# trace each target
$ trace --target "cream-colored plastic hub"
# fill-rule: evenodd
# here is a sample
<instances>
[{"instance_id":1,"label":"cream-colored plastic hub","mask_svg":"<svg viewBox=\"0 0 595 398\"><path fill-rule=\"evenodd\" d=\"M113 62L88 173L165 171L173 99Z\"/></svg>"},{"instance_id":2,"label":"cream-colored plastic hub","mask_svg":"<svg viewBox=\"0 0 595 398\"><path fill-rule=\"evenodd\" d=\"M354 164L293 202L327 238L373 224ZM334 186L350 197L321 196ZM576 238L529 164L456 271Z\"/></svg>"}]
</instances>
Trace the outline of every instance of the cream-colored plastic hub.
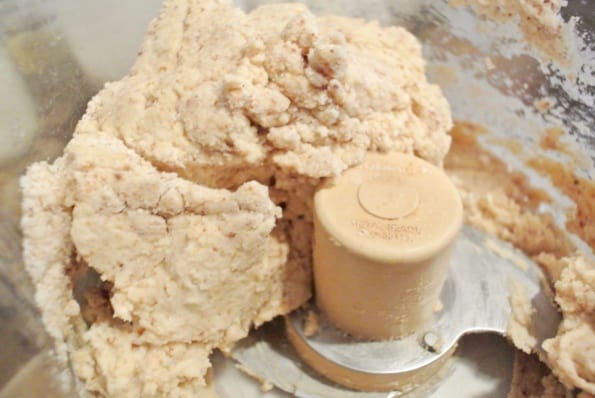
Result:
<instances>
[{"instance_id":1,"label":"cream-colored plastic hub","mask_svg":"<svg viewBox=\"0 0 595 398\"><path fill-rule=\"evenodd\" d=\"M314 198L315 226L313 259L316 300L319 307L334 325L356 337L375 340L398 338L411 334L425 324L439 304L438 298L447 273L452 245L462 224L462 203L456 188L441 169L412 155L391 153L387 154L368 154L363 163L324 183L317 191Z\"/></svg>"}]
</instances>

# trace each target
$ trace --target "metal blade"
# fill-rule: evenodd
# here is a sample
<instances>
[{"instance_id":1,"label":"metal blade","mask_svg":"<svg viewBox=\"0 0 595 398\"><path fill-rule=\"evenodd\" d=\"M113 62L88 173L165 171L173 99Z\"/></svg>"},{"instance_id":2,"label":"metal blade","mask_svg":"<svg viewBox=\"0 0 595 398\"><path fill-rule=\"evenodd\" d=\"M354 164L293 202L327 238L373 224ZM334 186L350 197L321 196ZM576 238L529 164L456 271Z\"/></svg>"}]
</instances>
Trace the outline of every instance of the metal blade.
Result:
<instances>
[{"instance_id":1,"label":"metal blade","mask_svg":"<svg viewBox=\"0 0 595 398\"><path fill-rule=\"evenodd\" d=\"M536 338L535 350L540 350L542 341L555 335L560 321L560 315L541 287L543 277L539 268L532 260L510 245L487 235L469 226L465 226L456 244L448 277L441 294L441 308L427 327L408 337L391 341L357 341L332 326L322 318L320 329L316 335L308 337L304 334L306 310L298 310L289 315L286 323L291 332L307 345L308 349L332 363L351 371L366 374L396 376L421 372L451 354L462 335L473 333L492 332L506 335L512 314L510 290L512 282L520 285L535 311L530 329ZM257 333L237 346L231 356L252 372L269 381L281 389L303 397L314 396L329 396L388 397L387 393L372 393L352 392L316 375L299 360L282 333L272 336L270 329L268 334ZM399 393L407 392L405 386ZM398 391L389 396L398 396Z\"/></svg>"}]
</instances>

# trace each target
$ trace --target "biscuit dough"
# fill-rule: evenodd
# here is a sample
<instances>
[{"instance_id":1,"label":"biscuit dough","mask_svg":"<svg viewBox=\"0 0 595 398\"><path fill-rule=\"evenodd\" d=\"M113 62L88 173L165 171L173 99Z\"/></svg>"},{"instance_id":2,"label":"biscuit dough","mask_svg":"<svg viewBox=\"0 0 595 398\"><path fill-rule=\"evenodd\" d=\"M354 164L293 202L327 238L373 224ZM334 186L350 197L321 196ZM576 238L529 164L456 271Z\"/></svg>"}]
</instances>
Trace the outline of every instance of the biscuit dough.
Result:
<instances>
[{"instance_id":1,"label":"biscuit dough","mask_svg":"<svg viewBox=\"0 0 595 398\"><path fill-rule=\"evenodd\" d=\"M246 14L224 0L167 0L151 26L130 74L119 81L107 84L91 101L62 157L51 163L33 164L22 179L24 250L25 264L37 287L37 298L46 327L55 341L57 357L73 368L81 395L129 397L196 396L204 382L212 349L228 350L253 327L298 307L310 297L311 217L310 204L313 190L321 178L333 176L360 162L367 151L395 151L412 153L440 166L451 142L447 133L452 124L449 107L439 88L426 81L419 42L406 30L348 18L312 16L302 4L267 5Z\"/></svg>"},{"instance_id":2,"label":"biscuit dough","mask_svg":"<svg viewBox=\"0 0 595 398\"><path fill-rule=\"evenodd\" d=\"M544 347L547 354L547 361L552 367L553 372L557 375L561 382L569 388L577 387L591 394L595 394L595 263L579 255L574 257L565 258L566 266L562 272L559 280L555 283L556 295L556 300L562 311L564 318L556 337L544 342Z\"/></svg>"},{"instance_id":3,"label":"biscuit dough","mask_svg":"<svg viewBox=\"0 0 595 398\"><path fill-rule=\"evenodd\" d=\"M409 152L441 166L450 147L450 108L437 86L427 83L419 42L404 29L336 16L314 17L302 4L265 5L246 15L226 0L168 0L150 26L138 58L127 77L107 85L92 100L63 156L50 164L43 162L32 165L21 181L23 196L24 263L36 286L36 296L46 328L55 341L55 355L66 366L71 363L81 395L129 397L190 397L201 393L213 349L228 350L252 328L302 305L310 297L311 269L312 194L318 182L359 163L367 151ZM538 213L517 176L511 176L497 163L463 142L457 144L444 165L462 193L467 222L515 244L545 268L565 319L557 336L546 344L547 361L562 385L537 360L514 368L536 382L535 396L559 396L575 386L593 394L594 373L593 356L593 263L581 256L549 217ZM558 3L537 10L545 27L558 23L550 18ZM525 396L526 383L516 375L510 396ZM537 2L510 2L528 13Z\"/></svg>"},{"instance_id":4,"label":"biscuit dough","mask_svg":"<svg viewBox=\"0 0 595 398\"><path fill-rule=\"evenodd\" d=\"M224 349L246 335L252 324L262 322L263 311L279 286L278 277L282 263L268 261L268 241L280 210L268 198L267 188L255 182L247 182L233 192L202 187L179 178L175 174L160 172L114 137L99 135L76 135L65 150L65 155L53 165L39 164L32 166L22 183L25 194L23 223L26 265L37 286L37 301L41 305L45 324L56 341L57 351L63 360L67 351L74 368L88 391L109 396L191 396L203 383L203 377L210 365L209 354L216 347ZM76 275L81 263L98 274L109 298L95 308L94 322L85 326L80 311L80 305L90 307L89 298L82 302L75 302L78 285L84 281Z\"/></svg>"}]
</instances>

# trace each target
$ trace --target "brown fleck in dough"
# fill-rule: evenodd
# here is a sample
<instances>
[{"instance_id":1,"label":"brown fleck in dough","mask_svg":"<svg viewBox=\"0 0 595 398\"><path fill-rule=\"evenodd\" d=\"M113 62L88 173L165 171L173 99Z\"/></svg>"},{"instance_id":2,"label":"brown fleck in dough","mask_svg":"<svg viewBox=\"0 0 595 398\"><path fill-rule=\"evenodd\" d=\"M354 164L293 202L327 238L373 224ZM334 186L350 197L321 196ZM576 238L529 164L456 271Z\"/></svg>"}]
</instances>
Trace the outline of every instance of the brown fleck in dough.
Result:
<instances>
[{"instance_id":1,"label":"brown fleck in dough","mask_svg":"<svg viewBox=\"0 0 595 398\"><path fill-rule=\"evenodd\" d=\"M246 15L227 0L168 0L150 26L136 62L126 78L107 84L91 101L62 157L52 164L34 164L23 179L24 205L25 261L37 287L39 306L64 364L70 351L73 368L89 393L102 396L194 396L203 383L212 348L227 350L251 328L302 305L311 295L311 198L321 178L333 176L360 162L368 151L395 151L412 153L440 166L450 146L451 111L439 88L426 80L420 44L406 29L341 17L315 17L301 4L265 5ZM79 286L94 274L95 281L86 290Z\"/></svg>"}]
</instances>

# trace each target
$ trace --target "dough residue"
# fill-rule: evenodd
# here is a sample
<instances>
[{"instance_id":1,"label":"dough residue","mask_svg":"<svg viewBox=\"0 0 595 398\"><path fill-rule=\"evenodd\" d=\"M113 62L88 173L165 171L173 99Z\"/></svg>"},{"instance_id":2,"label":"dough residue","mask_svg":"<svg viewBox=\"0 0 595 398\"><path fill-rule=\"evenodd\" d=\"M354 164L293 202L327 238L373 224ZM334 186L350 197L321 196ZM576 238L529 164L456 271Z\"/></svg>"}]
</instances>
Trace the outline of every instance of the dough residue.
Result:
<instances>
[{"instance_id":1,"label":"dough residue","mask_svg":"<svg viewBox=\"0 0 595 398\"><path fill-rule=\"evenodd\" d=\"M449 0L453 6L470 6L478 15L497 21L507 21L511 20L518 21L520 29L526 41L537 48L544 56L559 63L564 66L568 63L568 50L567 46L569 33L560 13L560 9L567 4L567 0L500 0L496 1L476 0Z\"/></svg>"},{"instance_id":2,"label":"dough residue","mask_svg":"<svg viewBox=\"0 0 595 398\"><path fill-rule=\"evenodd\" d=\"M513 342L516 347L528 354L532 353L536 344L536 339L532 331L532 319L535 314L535 311L530 302L521 284L515 280L511 280L509 284L509 299L511 310L511 315L508 326L507 335Z\"/></svg>"},{"instance_id":3,"label":"dough residue","mask_svg":"<svg viewBox=\"0 0 595 398\"><path fill-rule=\"evenodd\" d=\"M595 264L583 254L578 253L564 231L556 226L550 215L537 212L539 202L544 199L543 192L531 188L525 176L509 171L506 164L481 148L476 139L478 135L485 133L484 129L469 123L457 123L452 132L453 146L445 161L445 168L461 192L465 209L466 222L512 244L527 254L542 268L550 285L551 292L562 311L563 321L556 337L544 343L544 347L548 354L546 360L553 372L537 359L536 355L516 354L512 384L509 397L560 397L571 396L573 388L583 389L586 394L591 393L595 379L592 348L595 337L593 314L593 298L595 291L593 276ZM523 337L532 336L531 332L524 327L530 324L523 321L530 312L520 299L517 313L513 314L513 342L522 350L526 341ZM578 222L588 224L590 213L579 213Z\"/></svg>"},{"instance_id":4,"label":"dough residue","mask_svg":"<svg viewBox=\"0 0 595 398\"><path fill-rule=\"evenodd\" d=\"M319 320L319 316L315 310L308 310L306 317L304 321L304 325L303 328L305 337L312 337L316 335L319 331L320 327Z\"/></svg>"}]
</instances>

